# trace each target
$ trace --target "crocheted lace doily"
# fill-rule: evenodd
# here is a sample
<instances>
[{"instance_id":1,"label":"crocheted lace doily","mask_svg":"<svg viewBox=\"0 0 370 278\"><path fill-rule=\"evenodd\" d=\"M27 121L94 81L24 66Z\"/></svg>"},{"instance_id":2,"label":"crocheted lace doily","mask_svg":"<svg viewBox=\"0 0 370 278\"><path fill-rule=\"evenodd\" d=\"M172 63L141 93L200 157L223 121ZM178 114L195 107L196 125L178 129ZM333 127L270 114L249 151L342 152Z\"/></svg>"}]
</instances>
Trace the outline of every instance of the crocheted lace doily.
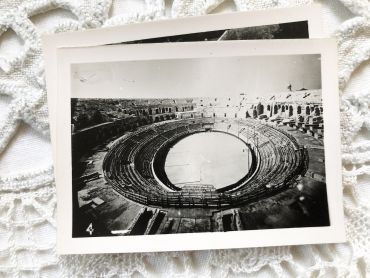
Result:
<instances>
[{"instance_id":1,"label":"crocheted lace doily","mask_svg":"<svg viewBox=\"0 0 370 278\"><path fill-rule=\"evenodd\" d=\"M120 1L102 0L2 0L0 4L0 276L29 277L53 277L61 275L68 277L157 276L238 276L247 274L277 276L358 276L370 274L370 216L369 205L370 189L369 184L370 164L370 65L369 61L370 51L370 2L366 0L346 0L314 1L323 4L325 28L329 35L337 38L339 49L339 83L341 98L344 205L348 243L340 244L212 251L133 254L57 256L55 252L56 214L56 195L52 169L42 53L40 46L40 35L45 32L53 32L102 27L156 19L166 17L176 17L234 10L247 10L310 4L312 0L236 0L232 1L216 0L124 0Z\"/></svg>"}]
</instances>

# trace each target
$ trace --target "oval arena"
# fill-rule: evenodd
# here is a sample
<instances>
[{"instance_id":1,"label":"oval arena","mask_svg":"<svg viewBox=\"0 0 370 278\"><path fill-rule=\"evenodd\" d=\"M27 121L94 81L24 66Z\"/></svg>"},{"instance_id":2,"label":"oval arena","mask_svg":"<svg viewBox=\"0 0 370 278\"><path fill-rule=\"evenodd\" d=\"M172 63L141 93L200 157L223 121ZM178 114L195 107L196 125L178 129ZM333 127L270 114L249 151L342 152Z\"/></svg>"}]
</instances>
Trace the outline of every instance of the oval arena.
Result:
<instances>
[{"instance_id":1,"label":"oval arena","mask_svg":"<svg viewBox=\"0 0 370 278\"><path fill-rule=\"evenodd\" d=\"M308 158L304 150L293 137L288 134L254 120L218 120L210 121L206 119L177 120L149 126L132 133L116 141L107 154L104 159L103 167L106 180L112 185L115 190L127 198L147 206L164 207L212 207L217 208L238 206L245 203L251 202L280 191L294 183L297 177L304 174L307 169ZM183 138L199 132L223 132L239 138L245 142L251 152L251 169L242 179L233 184L216 189L211 185L198 185L194 184L180 188L171 183L166 175L164 166L167 154L171 146Z\"/></svg>"},{"instance_id":2,"label":"oval arena","mask_svg":"<svg viewBox=\"0 0 370 278\"><path fill-rule=\"evenodd\" d=\"M227 231L328 225L323 138L322 108L320 102L321 91L301 91L291 96L287 93L265 102L249 100L241 97L234 100L230 98L156 99L146 100L78 99L72 100L72 158L73 212L79 221L73 224L73 235L78 236L107 236Z\"/></svg>"}]
</instances>

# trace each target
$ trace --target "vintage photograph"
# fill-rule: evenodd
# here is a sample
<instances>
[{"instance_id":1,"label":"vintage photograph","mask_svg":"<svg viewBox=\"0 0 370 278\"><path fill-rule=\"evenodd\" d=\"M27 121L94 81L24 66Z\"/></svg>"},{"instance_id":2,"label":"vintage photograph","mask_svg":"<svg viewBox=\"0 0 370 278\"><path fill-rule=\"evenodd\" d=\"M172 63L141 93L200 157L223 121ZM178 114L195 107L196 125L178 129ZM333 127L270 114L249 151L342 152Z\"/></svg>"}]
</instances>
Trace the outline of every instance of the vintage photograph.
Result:
<instances>
[{"instance_id":1,"label":"vintage photograph","mask_svg":"<svg viewBox=\"0 0 370 278\"><path fill-rule=\"evenodd\" d=\"M330 226L327 198L324 143L325 125L323 114L321 79L321 56L317 54L300 55L259 56L157 60L96 63L72 65L72 95L105 95L101 92L114 91L120 98L71 98L72 185L73 203L73 237L123 236L213 232Z\"/></svg>"},{"instance_id":2,"label":"vintage photograph","mask_svg":"<svg viewBox=\"0 0 370 278\"><path fill-rule=\"evenodd\" d=\"M58 195L58 252L62 254L117 252L140 252L215 249L342 242L345 238L341 203L340 170L339 103L337 89L335 41L327 39L294 39L290 40L269 40L169 43L107 45L87 48L63 48L58 51L61 80L58 84L58 93L56 172Z\"/></svg>"}]
</instances>

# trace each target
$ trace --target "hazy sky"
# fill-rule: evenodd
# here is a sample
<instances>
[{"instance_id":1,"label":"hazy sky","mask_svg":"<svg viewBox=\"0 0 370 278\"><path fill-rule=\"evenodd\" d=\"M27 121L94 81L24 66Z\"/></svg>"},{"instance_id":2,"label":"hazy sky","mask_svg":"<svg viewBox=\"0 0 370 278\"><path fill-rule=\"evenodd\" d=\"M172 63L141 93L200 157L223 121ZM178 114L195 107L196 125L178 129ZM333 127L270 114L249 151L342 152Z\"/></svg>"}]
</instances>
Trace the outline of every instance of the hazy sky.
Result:
<instances>
[{"instance_id":1,"label":"hazy sky","mask_svg":"<svg viewBox=\"0 0 370 278\"><path fill-rule=\"evenodd\" d=\"M152 98L190 97L203 96L237 96L244 92L252 97L261 95L287 91L287 85L292 84L293 89L299 89L303 87L310 89L321 89L321 79L320 55L286 55L282 56L254 56L210 58L179 59L165 60L131 61L72 65L72 97L101 97L133 98L137 97Z\"/></svg>"}]
</instances>

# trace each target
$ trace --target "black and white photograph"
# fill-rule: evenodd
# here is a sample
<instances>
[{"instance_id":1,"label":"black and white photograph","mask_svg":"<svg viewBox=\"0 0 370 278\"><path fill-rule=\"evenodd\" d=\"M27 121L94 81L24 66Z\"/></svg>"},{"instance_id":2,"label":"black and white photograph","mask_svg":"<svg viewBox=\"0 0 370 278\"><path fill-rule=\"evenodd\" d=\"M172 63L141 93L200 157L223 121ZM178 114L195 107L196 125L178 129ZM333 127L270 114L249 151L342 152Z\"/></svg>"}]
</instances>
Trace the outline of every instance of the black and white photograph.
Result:
<instances>
[{"instance_id":1,"label":"black and white photograph","mask_svg":"<svg viewBox=\"0 0 370 278\"><path fill-rule=\"evenodd\" d=\"M325 123L323 119L320 60L320 55L288 55L284 56L269 56L159 60L73 65L72 89L77 91L96 92L114 90L121 92L123 98L71 98L72 154L74 237L151 235L158 234L216 232L281 228L326 226L330 224L326 192L324 143ZM207 68L227 69L232 66L234 70L228 73L218 71L207 77ZM147 95L140 98L124 97L138 95Z\"/></svg>"},{"instance_id":2,"label":"black and white photograph","mask_svg":"<svg viewBox=\"0 0 370 278\"><path fill-rule=\"evenodd\" d=\"M327 184L336 179L337 165L330 160L338 153L332 152L336 142L330 136L339 130L336 115L327 104L331 96L323 94L335 81L329 70L334 64L334 55L330 58L330 43L323 40L312 42L301 40L256 41L250 42L217 42L205 45L199 42L183 44L169 43L136 45L132 44L115 45L93 48L82 57L72 54L83 52L76 50L63 50L66 67L69 77L63 86L70 89L70 98L60 97L70 110L68 119L63 114L60 144L66 144L66 152L61 153L60 180L64 180L68 190L63 192L71 216L68 231L73 239L122 239L123 248L131 252L135 250L153 237L160 242L166 241L170 235L194 235L195 242L207 235L224 235L217 244L207 243L212 249L231 245L238 248L237 241L243 242L240 247L268 244L322 240L331 241L329 234L337 231L340 237L342 232L337 226L341 216L333 212L333 200L337 193ZM176 244L161 247L149 245L150 250L177 250ZM271 243L271 234L279 230L279 239ZM93 55L100 55L97 62L88 62ZM267 230L270 236L260 239ZM296 236L288 240L289 232ZM306 236L311 232L315 235L311 238ZM319 50L312 49L314 42ZM327 144L328 136L333 143ZM332 112L332 118L325 116ZM235 50L232 56L229 49Z\"/></svg>"}]
</instances>

